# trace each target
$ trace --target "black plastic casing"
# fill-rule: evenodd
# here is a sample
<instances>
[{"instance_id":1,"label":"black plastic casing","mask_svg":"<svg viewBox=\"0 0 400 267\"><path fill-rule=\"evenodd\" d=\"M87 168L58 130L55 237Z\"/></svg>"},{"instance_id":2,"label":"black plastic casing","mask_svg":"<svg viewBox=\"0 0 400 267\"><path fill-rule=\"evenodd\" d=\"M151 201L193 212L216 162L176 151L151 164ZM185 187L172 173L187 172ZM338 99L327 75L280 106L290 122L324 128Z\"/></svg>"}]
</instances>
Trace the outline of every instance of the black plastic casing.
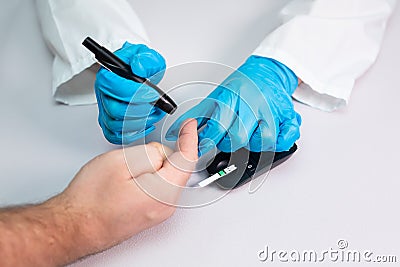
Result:
<instances>
[{"instance_id":1,"label":"black plastic casing","mask_svg":"<svg viewBox=\"0 0 400 267\"><path fill-rule=\"evenodd\" d=\"M235 171L221 178L215 182L218 185L222 188L228 190L239 187L251 181L254 175L263 171L268 170L268 168L272 169L289 159L297 150L297 146L295 143L289 151L277 152L251 152L244 148L238 150L238 151L231 153L219 152L209 164L207 168L208 173L211 175L215 174L229 166L234 164L237 168Z\"/></svg>"}]
</instances>

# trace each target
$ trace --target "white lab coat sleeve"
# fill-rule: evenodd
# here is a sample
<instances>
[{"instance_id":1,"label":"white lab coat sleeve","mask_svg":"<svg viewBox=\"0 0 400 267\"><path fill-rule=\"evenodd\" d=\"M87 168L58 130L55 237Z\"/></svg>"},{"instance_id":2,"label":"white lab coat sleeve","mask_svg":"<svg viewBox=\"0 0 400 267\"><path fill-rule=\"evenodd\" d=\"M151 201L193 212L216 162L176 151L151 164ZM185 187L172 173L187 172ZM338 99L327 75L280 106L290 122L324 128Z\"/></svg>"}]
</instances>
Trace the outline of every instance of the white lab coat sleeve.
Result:
<instances>
[{"instance_id":1,"label":"white lab coat sleeve","mask_svg":"<svg viewBox=\"0 0 400 267\"><path fill-rule=\"evenodd\" d=\"M304 82L296 90L293 97L301 102L322 110L331 111L344 106L348 103L354 83L375 61L379 52L387 22L396 4L396 0L293 0L282 11L283 24L265 38L253 54L275 59L288 66Z\"/></svg>"},{"instance_id":2,"label":"white lab coat sleeve","mask_svg":"<svg viewBox=\"0 0 400 267\"><path fill-rule=\"evenodd\" d=\"M54 55L52 89L56 101L72 105L90 104L96 102L93 87L96 72L98 68L93 55L80 44L88 35L112 51L117 50L126 41L133 43L141 43L148 44L148 38L140 20L126 0L37 0L37 10L44 38L48 46Z\"/></svg>"}]
</instances>

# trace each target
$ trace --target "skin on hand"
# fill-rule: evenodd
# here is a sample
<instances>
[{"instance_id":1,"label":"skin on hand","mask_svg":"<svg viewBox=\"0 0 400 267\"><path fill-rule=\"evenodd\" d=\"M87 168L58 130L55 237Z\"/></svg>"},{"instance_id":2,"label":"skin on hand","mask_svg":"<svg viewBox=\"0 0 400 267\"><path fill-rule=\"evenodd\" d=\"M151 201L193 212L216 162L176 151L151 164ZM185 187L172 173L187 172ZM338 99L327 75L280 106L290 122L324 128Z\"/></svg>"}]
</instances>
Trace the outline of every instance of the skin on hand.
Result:
<instances>
[{"instance_id":1,"label":"skin on hand","mask_svg":"<svg viewBox=\"0 0 400 267\"><path fill-rule=\"evenodd\" d=\"M162 178L174 184L184 186L189 178L196 162L198 153L197 124L196 120L187 120L181 130L176 152L158 143L151 143L146 145L132 147L125 149L125 155L123 150L117 150L106 153L93 159L82 168L64 192L40 205L22 209L20 213L16 210L10 210L0 211L0 234L5 232L0 243L0 261L2 266L22 266L27 264L31 266L48 266L65 264L90 254L96 253L111 247L125 240L143 230L159 224L171 216L175 210L175 206L163 204L148 195L136 184L135 179ZM21 229L39 229L33 233L29 232L29 242L17 241L24 233L12 227L17 222ZM174 158L184 162L185 170L181 170L171 163ZM132 162L126 162L126 155L135 156L136 161ZM174 194L170 199L177 199L179 195L179 190L169 193ZM25 257L14 257L22 252L30 254ZM9 248L2 252L1 248L3 244L8 244ZM4 257L11 260L3 264ZM34 217L33 221L27 220L30 216Z\"/></svg>"},{"instance_id":2,"label":"skin on hand","mask_svg":"<svg viewBox=\"0 0 400 267\"><path fill-rule=\"evenodd\" d=\"M172 206L163 204L149 196L143 191L133 179L140 179L144 176L150 175L158 179L158 175L175 184L185 185L190 176L189 171L182 171L176 168L170 162L171 158L180 157L187 158L195 162L197 158L197 123L194 119L185 123L181 131L177 146L179 150L175 153L169 148L157 143L151 143L146 145L127 148L125 152L128 158L132 158L137 161L126 163L123 150L117 150L98 156L83 167L60 198L74 208L79 216L90 226L83 231L90 234L89 238L93 241L95 246L99 249L107 248L120 242L143 230L158 224L170 217L176 209Z\"/></svg>"}]
</instances>

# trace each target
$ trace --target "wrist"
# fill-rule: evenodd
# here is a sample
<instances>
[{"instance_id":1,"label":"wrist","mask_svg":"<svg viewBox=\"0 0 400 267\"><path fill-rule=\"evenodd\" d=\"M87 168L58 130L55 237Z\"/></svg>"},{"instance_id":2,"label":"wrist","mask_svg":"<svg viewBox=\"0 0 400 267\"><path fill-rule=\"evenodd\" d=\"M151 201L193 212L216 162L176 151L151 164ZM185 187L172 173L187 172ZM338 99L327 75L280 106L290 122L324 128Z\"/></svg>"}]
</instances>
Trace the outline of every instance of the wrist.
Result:
<instances>
[{"instance_id":1,"label":"wrist","mask_svg":"<svg viewBox=\"0 0 400 267\"><path fill-rule=\"evenodd\" d=\"M84 237L82 228L79 222L79 217L67 207L61 199L63 197L57 196L41 204L9 208L0 210L0 233L2 237L0 240L0 258L5 259L3 266L55 266L68 264L86 255L91 252L90 245ZM19 255L22 250L26 254L22 259Z\"/></svg>"},{"instance_id":2,"label":"wrist","mask_svg":"<svg viewBox=\"0 0 400 267\"><path fill-rule=\"evenodd\" d=\"M70 251L71 257L76 260L86 255L95 253L103 250L109 246L105 241L103 227L97 218L99 217L91 210L87 209L82 205L76 205L63 193L43 203L42 206L51 211L53 215L53 221L58 230L58 236L56 238L60 244L64 243L63 245L66 251Z\"/></svg>"},{"instance_id":3,"label":"wrist","mask_svg":"<svg viewBox=\"0 0 400 267\"><path fill-rule=\"evenodd\" d=\"M62 195L58 195L39 205L32 210L32 213L43 213L43 223L46 229L46 232L40 234L44 236L48 235L49 243L53 248L54 257L63 260L59 261L63 264L72 262L86 255L90 252L90 245L81 217L63 197Z\"/></svg>"}]
</instances>

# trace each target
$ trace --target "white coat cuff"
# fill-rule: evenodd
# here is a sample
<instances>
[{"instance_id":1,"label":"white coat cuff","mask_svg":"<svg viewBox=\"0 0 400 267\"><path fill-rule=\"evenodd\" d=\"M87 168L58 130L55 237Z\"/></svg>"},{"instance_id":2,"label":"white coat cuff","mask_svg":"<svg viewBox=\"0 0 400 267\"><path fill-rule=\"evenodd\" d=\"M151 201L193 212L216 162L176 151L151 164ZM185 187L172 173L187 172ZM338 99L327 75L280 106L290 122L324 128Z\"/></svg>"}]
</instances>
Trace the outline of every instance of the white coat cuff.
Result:
<instances>
[{"instance_id":1,"label":"white coat cuff","mask_svg":"<svg viewBox=\"0 0 400 267\"><path fill-rule=\"evenodd\" d=\"M62 60L57 56L55 57L53 67L53 86L52 84L53 95L56 101L70 105L83 105L96 103L96 99L94 91L94 84L97 72L100 66L95 62L97 62L93 54L87 53L78 60L74 62L66 62ZM124 39L115 40L102 43L103 46L108 48L111 51L115 51L122 47L122 45L128 40ZM131 38L128 42L146 44L147 42L140 38L134 39ZM85 49L83 45L81 49Z\"/></svg>"},{"instance_id":2,"label":"white coat cuff","mask_svg":"<svg viewBox=\"0 0 400 267\"><path fill-rule=\"evenodd\" d=\"M297 61L296 58L285 52L276 48L267 48L264 47L258 48L253 52L253 55L261 56L274 59L282 63L291 69L303 82L296 90L292 96L298 101L313 107L325 111L333 111L346 106L349 100L354 83L352 83L344 87L343 85L339 88L320 80L309 70L302 63Z\"/></svg>"},{"instance_id":3,"label":"white coat cuff","mask_svg":"<svg viewBox=\"0 0 400 267\"><path fill-rule=\"evenodd\" d=\"M95 62L94 55L81 44L88 35L112 51L118 50L127 41L134 44L148 44L148 38L140 20L127 0L36 0L39 21L41 25L43 36L54 56L53 71L53 81L52 88L55 99L60 102L73 105L96 103L93 87L95 76L98 66Z\"/></svg>"}]
</instances>

